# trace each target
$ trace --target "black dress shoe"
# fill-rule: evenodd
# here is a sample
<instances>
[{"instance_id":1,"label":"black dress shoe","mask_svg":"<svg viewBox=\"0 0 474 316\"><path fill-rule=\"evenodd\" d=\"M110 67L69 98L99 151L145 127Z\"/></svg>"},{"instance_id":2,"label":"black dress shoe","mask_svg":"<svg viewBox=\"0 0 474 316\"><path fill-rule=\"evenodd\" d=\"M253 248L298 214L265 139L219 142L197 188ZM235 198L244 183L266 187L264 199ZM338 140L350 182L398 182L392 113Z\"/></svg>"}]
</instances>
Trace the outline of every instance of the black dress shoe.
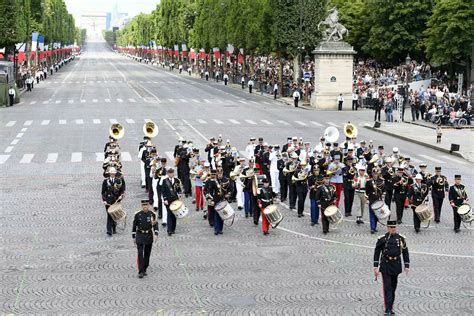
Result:
<instances>
[{"instance_id":1,"label":"black dress shoe","mask_svg":"<svg viewBox=\"0 0 474 316\"><path fill-rule=\"evenodd\" d=\"M242 210L244 208L242 206L238 206L238 210Z\"/></svg>"},{"instance_id":2,"label":"black dress shoe","mask_svg":"<svg viewBox=\"0 0 474 316\"><path fill-rule=\"evenodd\" d=\"M247 214L245 214L245 218L248 218L250 216Z\"/></svg>"},{"instance_id":3,"label":"black dress shoe","mask_svg":"<svg viewBox=\"0 0 474 316\"><path fill-rule=\"evenodd\" d=\"M112 233L108 232L107 233L107 234L110 238L112 235Z\"/></svg>"},{"instance_id":4,"label":"black dress shoe","mask_svg":"<svg viewBox=\"0 0 474 316\"><path fill-rule=\"evenodd\" d=\"M138 276L138 278L143 278L144 276L144 274L143 273L139 273Z\"/></svg>"},{"instance_id":5,"label":"black dress shoe","mask_svg":"<svg viewBox=\"0 0 474 316\"><path fill-rule=\"evenodd\" d=\"M218 235L218 232L214 232L214 235Z\"/></svg>"},{"instance_id":6,"label":"black dress shoe","mask_svg":"<svg viewBox=\"0 0 474 316\"><path fill-rule=\"evenodd\" d=\"M328 232L327 231L323 231L323 233L325 236Z\"/></svg>"},{"instance_id":7,"label":"black dress shoe","mask_svg":"<svg viewBox=\"0 0 474 316\"><path fill-rule=\"evenodd\" d=\"M257 225L260 223L258 221L254 221L254 224Z\"/></svg>"},{"instance_id":8,"label":"black dress shoe","mask_svg":"<svg viewBox=\"0 0 474 316\"><path fill-rule=\"evenodd\" d=\"M376 231L375 230L371 230L371 234L375 234Z\"/></svg>"},{"instance_id":9,"label":"black dress shoe","mask_svg":"<svg viewBox=\"0 0 474 316\"><path fill-rule=\"evenodd\" d=\"M218 233L222 235L224 233L221 231Z\"/></svg>"},{"instance_id":10,"label":"black dress shoe","mask_svg":"<svg viewBox=\"0 0 474 316\"><path fill-rule=\"evenodd\" d=\"M162 226L165 227L167 226L167 223L162 223Z\"/></svg>"},{"instance_id":11,"label":"black dress shoe","mask_svg":"<svg viewBox=\"0 0 474 316\"><path fill-rule=\"evenodd\" d=\"M459 233L460 231L460 229L455 229L455 231L454 229L455 233Z\"/></svg>"},{"instance_id":12,"label":"black dress shoe","mask_svg":"<svg viewBox=\"0 0 474 316\"><path fill-rule=\"evenodd\" d=\"M146 271L142 273L144 274L142 275L147 276L147 272Z\"/></svg>"},{"instance_id":13,"label":"black dress shoe","mask_svg":"<svg viewBox=\"0 0 474 316\"><path fill-rule=\"evenodd\" d=\"M269 233L270 232L266 231L262 233L265 235L268 235Z\"/></svg>"},{"instance_id":14,"label":"black dress shoe","mask_svg":"<svg viewBox=\"0 0 474 316\"><path fill-rule=\"evenodd\" d=\"M418 229L417 227L415 230L416 233L419 233L420 231L419 227Z\"/></svg>"},{"instance_id":15,"label":"black dress shoe","mask_svg":"<svg viewBox=\"0 0 474 316\"><path fill-rule=\"evenodd\" d=\"M173 234L170 232L168 232L168 236L171 236Z\"/></svg>"},{"instance_id":16,"label":"black dress shoe","mask_svg":"<svg viewBox=\"0 0 474 316\"><path fill-rule=\"evenodd\" d=\"M316 224L313 222L312 221L310 225L313 226Z\"/></svg>"},{"instance_id":17,"label":"black dress shoe","mask_svg":"<svg viewBox=\"0 0 474 316\"><path fill-rule=\"evenodd\" d=\"M351 213L347 213L346 212L345 217L350 217L353 215Z\"/></svg>"},{"instance_id":18,"label":"black dress shoe","mask_svg":"<svg viewBox=\"0 0 474 316\"><path fill-rule=\"evenodd\" d=\"M304 215L301 214L296 215L299 217L297 218L300 218Z\"/></svg>"},{"instance_id":19,"label":"black dress shoe","mask_svg":"<svg viewBox=\"0 0 474 316\"><path fill-rule=\"evenodd\" d=\"M145 185L141 185L141 188L145 188L146 186Z\"/></svg>"}]
</instances>

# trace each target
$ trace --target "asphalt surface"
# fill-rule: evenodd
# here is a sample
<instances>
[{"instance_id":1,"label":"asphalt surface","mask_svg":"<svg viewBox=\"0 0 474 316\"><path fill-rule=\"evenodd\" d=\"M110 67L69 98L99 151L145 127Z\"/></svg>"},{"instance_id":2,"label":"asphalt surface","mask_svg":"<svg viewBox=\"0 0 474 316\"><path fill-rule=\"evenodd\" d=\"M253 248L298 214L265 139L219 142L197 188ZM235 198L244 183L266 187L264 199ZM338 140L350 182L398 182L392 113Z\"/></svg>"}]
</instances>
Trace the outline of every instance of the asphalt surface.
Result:
<instances>
[{"instance_id":1,"label":"asphalt surface","mask_svg":"<svg viewBox=\"0 0 474 316\"><path fill-rule=\"evenodd\" d=\"M105 229L106 214L101 203L102 153L110 123L117 121L125 126L125 137L120 140L127 190L124 206L130 217L137 209L144 192L139 186L138 144L142 137L142 123L149 118L159 125L160 134L153 140L162 156L170 157L179 136L192 140L197 147L203 148L209 137L221 134L242 152L251 136L263 136L267 142L283 144L288 136L298 136L315 143L328 125L341 128L349 120L359 127L359 139L373 140L375 145L396 146L415 163L427 162L432 173L436 164L442 166L444 174L452 181L454 174L462 173L469 195L473 195L472 162L362 128L371 118L372 112L363 111L323 112L299 109L244 91L153 66L135 62L112 52L102 43L90 43L83 55L23 96L20 104L0 110L0 241L2 245L0 261L0 314L115 314L310 315L380 315L383 310L381 281L373 281L372 258L377 235L370 235L368 224L358 226L351 217L324 236L320 226L311 227L308 215L301 219L282 205L284 221L267 236L239 211L233 227L224 229L224 235L216 236L188 199L189 217L178 222L177 234L170 238L163 231L153 249L149 277L137 279L135 248L132 243L130 221L125 230L108 239ZM440 224L432 224L418 235L413 231L411 210L405 210L404 224L398 230L406 236L411 254L412 272L400 276L395 309L398 315L469 315L474 308L473 267L474 262L473 231L464 227L458 235L453 232L452 210L445 200Z\"/></svg>"}]
</instances>

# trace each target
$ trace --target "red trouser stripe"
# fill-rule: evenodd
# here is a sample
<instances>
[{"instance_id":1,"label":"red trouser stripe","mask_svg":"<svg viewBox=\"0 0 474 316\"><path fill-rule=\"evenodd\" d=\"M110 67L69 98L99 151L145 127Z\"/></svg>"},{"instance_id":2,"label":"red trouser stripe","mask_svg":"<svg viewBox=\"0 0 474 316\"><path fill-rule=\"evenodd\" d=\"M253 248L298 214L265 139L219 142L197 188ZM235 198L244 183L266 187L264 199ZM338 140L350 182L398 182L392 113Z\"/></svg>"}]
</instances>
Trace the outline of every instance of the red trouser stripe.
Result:
<instances>
[{"instance_id":1,"label":"red trouser stripe","mask_svg":"<svg viewBox=\"0 0 474 316\"><path fill-rule=\"evenodd\" d=\"M384 313L386 310L387 305L386 301L385 292L384 286L383 275L382 277L382 288L384 303Z\"/></svg>"},{"instance_id":2,"label":"red trouser stripe","mask_svg":"<svg viewBox=\"0 0 474 316\"><path fill-rule=\"evenodd\" d=\"M261 208L262 220L262 231L264 232L268 232L269 228L269 223L264 213L264 209L266 208Z\"/></svg>"}]
</instances>

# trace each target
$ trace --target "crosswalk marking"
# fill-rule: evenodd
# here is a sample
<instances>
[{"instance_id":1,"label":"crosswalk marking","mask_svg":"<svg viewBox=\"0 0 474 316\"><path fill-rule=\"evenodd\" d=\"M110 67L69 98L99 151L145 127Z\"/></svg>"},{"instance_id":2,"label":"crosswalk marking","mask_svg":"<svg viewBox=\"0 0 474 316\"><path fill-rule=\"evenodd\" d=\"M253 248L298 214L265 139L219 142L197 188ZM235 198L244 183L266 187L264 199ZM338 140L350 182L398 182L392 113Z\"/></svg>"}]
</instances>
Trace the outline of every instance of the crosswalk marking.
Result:
<instances>
[{"instance_id":1,"label":"crosswalk marking","mask_svg":"<svg viewBox=\"0 0 474 316\"><path fill-rule=\"evenodd\" d=\"M192 101L196 103L201 103L196 99L192 99Z\"/></svg>"},{"instance_id":2,"label":"crosswalk marking","mask_svg":"<svg viewBox=\"0 0 474 316\"><path fill-rule=\"evenodd\" d=\"M15 147L11 146L8 146L5 150L4 152L6 153L10 153L13 149Z\"/></svg>"},{"instance_id":3,"label":"crosswalk marking","mask_svg":"<svg viewBox=\"0 0 474 316\"><path fill-rule=\"evenodd\" d=\"M338 127L338 125L332 122L326 122L327 125L329 125L333 126Z\"/></svg>"},{"instance_id":4,"label":"crosswalk marking","mask_svg":"<svg viewBox=\"0 0 474 316\"><path fill-rule=\"evenodd\" d=\"M461 164L468 164L468 163L462 160L453 158L445 155L440 156L443 157L445 159Z\"/></svg>"},{"instance_id":5,"label":"crosswalk marking","mask_svg":"<svg viewBox=\"0 0 474 316\"><path fill-rule=\"evenodd\" d=\"M25 120L24 126L31 126L33 122L32 120L27 120L26 122Z\"/></svg>"},{"instance_id":6,"label":"crosswalk marking","mask_svg":"<svg viewBox=\"0 0 474 316\"><path fill-rule=\"evenodd\" d=\"M251 120L245 120L246 122L252 125L256 125L257 123Z\"/></svg>"},{"instance_id":7,"label":"crosswalk marking","mask_svg":"<svg viewBox=\"0 0 474 316\"><path fill-rule=\"evenodd\" d=\"M48 104L49 102L50 101L46 100L42 102L44 104Z\"/></svg>"},{"instance_id":8,"label":"crosswalk marking","mask_svg":"<svg viewBox=\"0 0 474 316\"><path fill-rule=\"evenodd\" d=\"M101 120L99 119L93 119L93 123L96 124L100 124L101 122Z\"/></svg>"},{"instance_id":9,"label":"crosswalk marking","mask_svg":"<svg viewBox=\"0 0 474 316\"><path fill-rule=\"evenodd\" d=\"M307 124L303 122L299 121L296 121L294 122L302 126L307 126Z\"/></svg>"},{"instance_id":10,"label":"crosswalk marking","mask_svg":"<svg viewBox=\"0 0 474 316\"><path fill-rule=\"evenodd\" d=\"M99 101L97 99L93 99L92 101L93 103L97 103Z\"/></svg>"},{"instance_id":11,"label":"crosswalk marking","mask_svg":"<svg viewBox=\"0 0 474 316\"><path fill-rule=\"evenodd\" d=\"M133 124L136 122L132 119L126 119L126 122L129 124Z\"/></svg>"},{"instance_id":12,"label":"crosswalk marking","mask_svg":"<svg viewBox=\"0 0 474 316\"><path fill-rule=\"evenodd\" d=\"M262 120L260 121L268 125L272 125L274 124L267 120Z\"/></svg>"},{"instance_id":13,"label":"crosswalk marking","mask_svg":"<svg viewBox=\"0 0 474 316\"><path fill-rule=\"evenodd\" d=\"M32 160L34 156L34 154L24 154L22 158L19 163L31 163Z\"/></svg>"},{"instance_id":14,"label":"crosswalk marking","mask_svg":"<svg viewBox=\"0 0 474 316\"><path fill-rule=\"evenodd\" d=\"M82 153L80 152L73 152L71 155L71 162L81 162L82 160Z\"/></svg>"},{"instance_id":15,"label":"crosswalk marking","mask_svg":"<svg viewBox=\"0 0 474 316\"><path fill-rule=\"evenodd\" d=\"M115 99L118 101L116 102L122 103L123 101L123 100L119 98Z\"/></svg>"},{"instance_id":16,"label":"crosswalk marking","mask_svg":"<svg viewBox=\"0 0 474 316\"><path fill-rule=\"evenodd\" d=\"M109 122L112 124L116 124L119 122L115 119L109 119Z\"/></svg>"},{"instance_id":17,"label":"crosswalk marking","mask_svg":"<svg viewBox=\"0 0 474 316\"><path fill-rule=\"evenodd\" d=\"M218 124L223 124L223 122L219 120L215 119L213 121Z\"/></svg>"},{"instance_id":18,"label":"crosswalk marking","mask_svg":"<svg viewBox=\"0 0 474 316\"><path fill-rule=\"evenodd\" d=\"M23 128L22 127L21 132L26 132L28 128L24 127L26 128Z\"/></svg>"},{"instance_id":19,"label":"crosswalk marking","mask_svg":"<svg viewBox=\"0 0 474 316\"><path fill-rule=\"evenodd\" d=\"M237 125L240 125L240 122L236 121L238 120L233 119L229 119L230 122Z\"/></svg>"},{"instance_id":20,"label":"crosswalk marking","mask_svg":"<svg viewBox=\"0 0 474 316\"><path fill-rule=\"evenodd\" d=\"M175 103L176 101L173 99L169 99L167 100L171 103Z\"/></svg>"},{"instance_id":21,"label":"crosswalk marking","mask_svg":"<svg viewBox=\"0 0 474 316\"><path fill-rule=\"evenodd\" d=\"M288 122L281 120L276 121L284 125L289 125L289 123L286 123Z\"/></svg>"},{"instance_id":22,"label":"crosswalk marking","mask_svg":"<svg viewBox=\"0 0 474 316\"><path fill-rule=\"evenodd\" d=\"M207 99L204 99L204 102L209 103L211 103L211 101Z\"/></svg>"},{"instance_id":23,"label":"crosswalk marking","mask_svg":"<svg viewBox=\"0 0 474 316\"><path fill-rule=\"evenodd\" d=\"M205 120L201 119L197 119L198 122L202 124L207 124L207 122Z\"/></svg>"},{"instance_id":24,"label":"crosswalk marking","mask_svg":"<svg viewBox=\"0 0 474 316\"><path fill-rule=\"evenodd\" d=\"M323 127L324 125L314 121L311 121L312 124L319 127Z\"/></svg>"},{"instance_id":25,"label":"crosswalk marking","mask_svg":"<svg viewBox=\"0 0 474 316\"><path fill-rule=\"evenodd\" d=\"M58 157L58 153L49 153L46 160L46 163L55 163L57 161Z\"/></svg>"},{"instance_id":26,"label":"crosswalk marking","mask_svg":"<svg viewBox=\"0 0 474 316\"><path fill-rule=\"evenodd\" d=\"M71 99L69 100L68 101L69 104L73 104L74 102L75 101Z\"/></svg>"},{"instance_id":27,"label":"crosswalk marking","mask_svg":"<svg viewBox=\"0 0 474 316\"><path fill-rule=\"evenodd\" d=\"M122 152L121 155L121 160L124 161L132 161L132 158L130 152Z\"/></svg>"},{"instance_id":28,"label":"crosswalk marking","mask_svg":"<svg viewBox=\"0 0 474 316\"><path fill-rule=\"evenodd\" d=\"M10 156L11 155L0 155L0 164L2 164L6 162Z\"/></svg>"},{"instance_id":29,"label":"crosswalk marking","mask_svg":"<svg viewBox=\"0 0 474 316\"><path fill-rule=\"evenodd\" d=\"M99 162L103 162L104 160L104 153L96 153L96 161Z\"/></svg>"},{"instance_id":30,"label":"crosswalk marking","mask_svg":"<svg viewBox=\"0 0 474 316\"><path fill-rule=\"evenodd\" d=\"M61 100L56 100L55 102L56 104L60 104L61 102Z\"/></svg>"},{"instance_id":31,"label":"crosswalk marking","mask_svg":"<svg viewBox=\"0 0 474 316\"><path fill-rule=\"evenodd\" d=\"M136 100L132 98L129 98L128 101L132 103L136 103Z\"/></svg>"},{"instance_id":32,"label":"crosswalk marking","mask_svg":"<svg viewBox=\"0 0 474 316\"><path fill-rule=\"evenodd\" d=\"M14 145L18 144L19 140L20 139L14 139L10 144L10 145Z\"/></svg>"},{"instance_id":33,"label":"crosswalk marking","mask_svg":"<svg viewBox=\"0 0 474 316\"><path fill-rule=\"evenodd\" d=\"M80 100L81 103L85 103L87 101L83 99Z\"/></svg>"},{"instance_id":34,"label":"crosswalk marking","mask_svg":"<svg viewBox=\"0 0 474 316\"><path fill-rule=\"evenodd\" d=\"M49 125L50 121L51 120L43 120L41 123L41 125Z\"/></svg>"},{"instance_id":35,"label":"crosswalk marking","mask_svg":"<svg viewBox=\"0 0 474 316\"><path fill-rule=\"evenodd\" d=\"M189 102L185 99L178 99L183 103L187 103Z\"/></svg>"},{"instance_id":36,"label":"crosswalk marking","mask_svg":"<svg viewBox=\"0 0 474 316\"><path fill-rule=\"evenodd\" d=\"M248 101L253 104L258 104L258 102L254 101Z\"/></svg>"},{"instance_id":37,"label":"crosswalk marking","mask_svg":"<svg viewBox=\"0 0 474 316\"><path fill-rule=\"evenodd\" d=\"M169 161L169 162L173 162L175 160L173 154L175 153L171 151L166 151L165 153Z\"/></svg>"},{"instance_id":38,"label":"crosswalk marking","mask_svg":"<svg viewBox=\"0 0 474 316\"><path fill-rule=\"evenodd\" d=\"M16 138L20 138L25 134L21 132L17 134L16 137Z\"/></svg>"},{"instance_id":39,"label":"crosswalk marking","mask_svg":"<svg viewBox=\"0 0 474 316\"><path fill-rule=\"evenodd\" d=\"M438 163L446 163L440 160L427 155L421 154L419 154L419 156L432 161Z\"/></svg>"},{"instance_id":40,"label":"crosswalk marking","mask_svg":"<svg viewBox=\"0 0 474 316\"><path fill-rule=\"evenodd\" d=\"M59 120L59 124L62 125L64 125L68 122L65 120Z\"/></svg>"},{"instance_id":41,"label":"crosswalk marking","mask_svg":"<svg viewBox=\"0 0 474 316\"><path fill-rule=\"evenodd\" d=\"M111 100L107 98L108 99L105 99L106 104L107 103L110 103L111 101Z\"/></svg>"},{"instance_id":42,"label":"crosswalk marking","mask_svg":"<svg viewBox=\"0 0 474 316\"><path fill-rule=\"evenodd\" d=\"M32 101L31 100L30 105L36 104L38 102L36 101Z\"/></svg>"},{"instance_id":43,"label":"crosswalk marking","mask_svg":"<svg viewBox=\"0 0 474 316\"><path fill-rule=\"evenodd\" d=\"M77 119L75 120L76 124L83 124L84 123L83 119Z\"/></svg>"},{"instance_id":44,"label":"crosswalk marking","mask_svg":"<svg viewBox=\"0 0 474 316\"><path fill-rule=\"evenodd\" d=\"M16 123L16 121L9 121L6 125L6 127L11 127L15 125Z\"/></svg>"}]
</instances>

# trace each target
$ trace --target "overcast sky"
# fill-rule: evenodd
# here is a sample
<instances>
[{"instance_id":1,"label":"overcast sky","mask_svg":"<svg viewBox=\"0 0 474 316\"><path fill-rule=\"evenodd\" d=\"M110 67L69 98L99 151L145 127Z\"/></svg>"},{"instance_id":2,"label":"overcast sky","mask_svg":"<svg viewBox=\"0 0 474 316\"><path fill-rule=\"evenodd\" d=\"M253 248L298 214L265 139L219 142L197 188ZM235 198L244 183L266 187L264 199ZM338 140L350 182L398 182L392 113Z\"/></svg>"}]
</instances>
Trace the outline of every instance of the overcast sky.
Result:
<instances>
[{"instance_id":1,"label":"overcast sky","mask_svg":"<svg viewBox=\"0 0 474 316\"><path fill-rule=\"evenodd\" d=\"M76 21L80 21L80 17L83 12L111 12L116 3L117 3L119 12L125 12L129 14L129 16L135 16L141 12L145 13L149 13L155 9L157 3L159 3L159 0L64 0L68 8L68 11L74 15Z\"/></svg>"}]
</instances>

